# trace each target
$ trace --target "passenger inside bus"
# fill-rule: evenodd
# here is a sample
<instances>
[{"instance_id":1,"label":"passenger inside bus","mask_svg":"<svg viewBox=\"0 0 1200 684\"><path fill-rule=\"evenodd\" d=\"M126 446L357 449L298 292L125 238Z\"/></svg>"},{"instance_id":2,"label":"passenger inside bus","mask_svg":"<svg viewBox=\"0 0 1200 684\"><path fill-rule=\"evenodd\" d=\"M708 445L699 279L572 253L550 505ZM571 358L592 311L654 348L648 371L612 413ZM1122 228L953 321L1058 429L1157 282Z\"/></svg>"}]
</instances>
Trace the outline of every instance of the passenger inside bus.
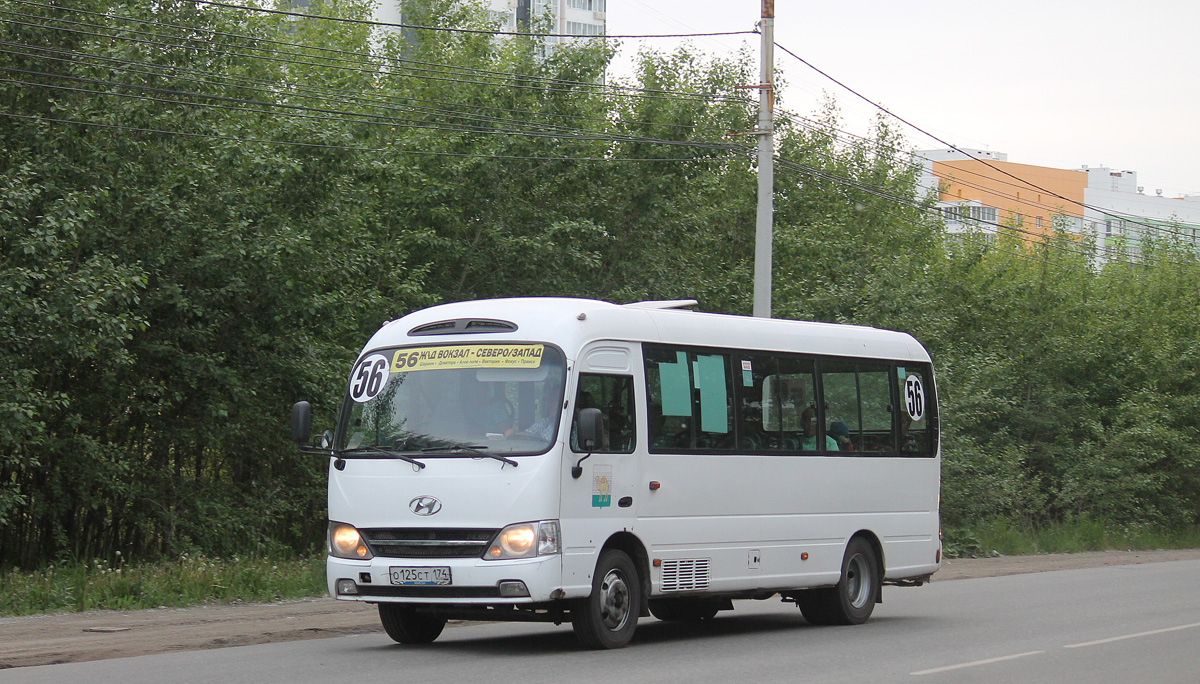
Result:
<instances>
[{"instance_id":1,"label":"passenger inside bus","mask_svg":"<svg viewBox=\"0 0 1200 684\"><path fill-rule=\"evenodd\" d=\"M801 451L817 451L817 429L818 425L817 414L815 407L810 406L801 413L801 421L803 429L803 435L801 439ZM825 437L825 451L839 451L838 441L832 436L828 434Z\"/></svg>"}]
</instances>

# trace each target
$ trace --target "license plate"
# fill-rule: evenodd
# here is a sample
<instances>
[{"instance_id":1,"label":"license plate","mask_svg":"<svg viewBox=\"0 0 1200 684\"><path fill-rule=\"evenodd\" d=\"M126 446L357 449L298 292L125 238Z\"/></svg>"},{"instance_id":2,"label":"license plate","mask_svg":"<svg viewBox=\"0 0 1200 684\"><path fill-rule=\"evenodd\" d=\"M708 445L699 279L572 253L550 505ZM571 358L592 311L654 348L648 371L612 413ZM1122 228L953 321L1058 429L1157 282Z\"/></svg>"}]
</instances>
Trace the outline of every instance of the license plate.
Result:
<instances>
[{"instance_id":1,"label":"license plate","mask_svg":"<svg viewBox=\"0 0 1200 684\"><path fill-rule=\"evenodd\" d=\"M452 584L450 567L389 567L390 581L392 585L448 585Z\"/></svg>"}]
</instances>

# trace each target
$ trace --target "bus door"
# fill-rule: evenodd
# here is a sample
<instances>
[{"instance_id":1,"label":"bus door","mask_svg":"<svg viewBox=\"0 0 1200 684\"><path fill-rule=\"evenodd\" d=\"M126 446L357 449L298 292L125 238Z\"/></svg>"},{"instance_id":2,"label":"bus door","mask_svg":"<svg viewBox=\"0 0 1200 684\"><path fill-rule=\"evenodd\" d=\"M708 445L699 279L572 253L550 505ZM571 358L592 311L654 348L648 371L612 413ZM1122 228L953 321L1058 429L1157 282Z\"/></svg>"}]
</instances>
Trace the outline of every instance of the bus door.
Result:
<instances>
[{"instance_id":1,"label":"bus door","mask_svg":"<svg viewBox=\"0 0 1200 684\"><path fill-rule=\"evenodd\" d=\"M641 495L645 494L645 486L637 487L640 475L638 460L634 452L639 430L635 422L635 392L640 392L635 381L635 346L625 343L607 341L591 344L582 351L572 374L575 383L568 390L572 417L570 431L563 440L567 445L562 466L561 519L564 548L564 582L569 585L589 583L598 552L607 538L617 531L632 528ZM586 408L599 408L604 416L604 430L601 442L589 455L578 442L575 423L580 411ZM579 478L572 477L572 468L578 464L581 470Z\"/></svg>"}]
</instances>

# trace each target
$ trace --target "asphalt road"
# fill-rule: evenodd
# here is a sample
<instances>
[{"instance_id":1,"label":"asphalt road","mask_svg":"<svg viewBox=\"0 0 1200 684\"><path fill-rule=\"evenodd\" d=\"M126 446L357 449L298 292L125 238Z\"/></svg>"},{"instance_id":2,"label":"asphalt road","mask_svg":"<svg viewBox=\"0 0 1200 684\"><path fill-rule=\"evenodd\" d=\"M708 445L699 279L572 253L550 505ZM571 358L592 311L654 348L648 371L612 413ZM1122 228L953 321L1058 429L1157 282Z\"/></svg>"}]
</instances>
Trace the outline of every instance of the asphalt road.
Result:
<instances>
[{"instance_id":1,"label":"asphalt road","mask_svg":"<svg viewBox=\"0 0 1200 684\"><path fill-rule=\"evenodd\" d=\"M899 682L1112 683L1196 684L1200 677L1200 559L1040 573L936 583L919 588L888 588L870 623L855 627L811 627L793 606L776 601L734 602L737 608L704 625L680 625L644 618L630 648L598 653L579 649L568 626L509 624L468 625L447 630L434 645L403 647L378 634L2 670L0 683L71 682L136 684L185 683L328 683L332 681L573 683L584 682Z\"/></svg>"}]
</instances>

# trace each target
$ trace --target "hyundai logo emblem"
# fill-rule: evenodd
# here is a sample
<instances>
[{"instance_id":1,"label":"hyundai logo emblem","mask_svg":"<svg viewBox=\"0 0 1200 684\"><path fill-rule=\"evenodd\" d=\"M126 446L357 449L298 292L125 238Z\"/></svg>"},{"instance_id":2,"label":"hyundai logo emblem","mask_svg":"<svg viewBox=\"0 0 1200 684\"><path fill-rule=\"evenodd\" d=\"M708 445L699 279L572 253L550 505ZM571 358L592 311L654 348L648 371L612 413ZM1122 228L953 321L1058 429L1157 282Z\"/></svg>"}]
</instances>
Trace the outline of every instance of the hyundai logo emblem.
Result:
<instances>
[{"instance_id":1,"label":"hyundai logo emblem","mask_svg":"<svg viewBox=\"0 0 1200 684\"><path fill-rule=\"evenodd\" d=\"M429 516L438 513L441 509L442 505L439 500L431 496L420 496L413 499L409 502L409 508L414 514L422 516Z\"/></svg>"}]
</instances>

